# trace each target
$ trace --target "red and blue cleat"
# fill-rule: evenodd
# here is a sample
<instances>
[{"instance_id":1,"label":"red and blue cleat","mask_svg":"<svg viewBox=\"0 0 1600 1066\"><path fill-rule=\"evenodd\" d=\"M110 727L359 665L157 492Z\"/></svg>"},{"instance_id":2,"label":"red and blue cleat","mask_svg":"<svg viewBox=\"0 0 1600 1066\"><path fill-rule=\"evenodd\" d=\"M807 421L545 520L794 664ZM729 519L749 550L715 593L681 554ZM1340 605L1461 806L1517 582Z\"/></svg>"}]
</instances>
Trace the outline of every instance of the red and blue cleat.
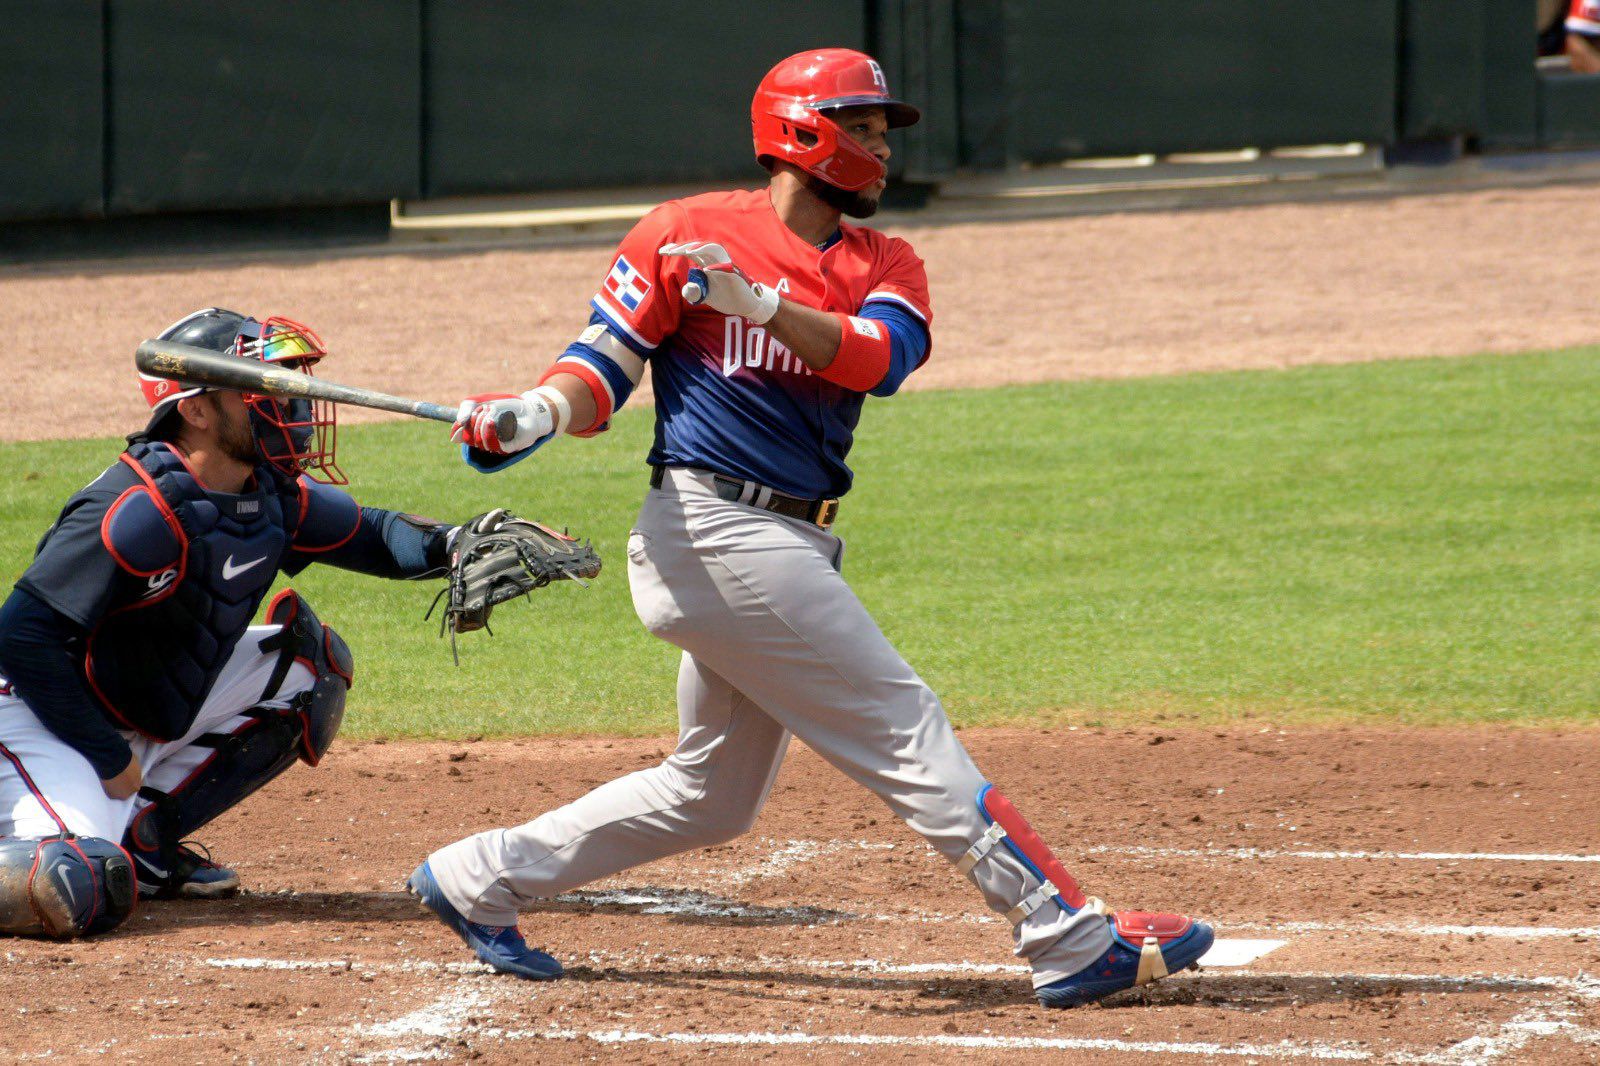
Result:
<instances>
[{"instance_id":1,"label":"red and blue cleat","mask_svg":"<svg viewBox=\"0 0 1600 1066\"><path fill-rule=\"evenodd\" d=\"M1039 1002L1046 1007L1067 1008L1096 1001L1123 990L1142 986L1195 965L1210 948L1216 938L1212 926L1183 915L1126 911L1106 916L1114 939L1108 952L1084 970L1034 990Z\"/></svg>"},{"instance_id":2,"label":"red and blue cleat","mask_svg":"<svg viewBox=\"0 0 1600 1066\"><path fill-rule=\"evenodd\" d=\"M559 961L546 952L529 947L515 926L490 926L469 921L449 902L440 889L426 861L414 871L407 880L407 890L472 948L477 958L497 971L528 980L548 980L562 977L563 969Z\"/></svg>"}]
</instances>

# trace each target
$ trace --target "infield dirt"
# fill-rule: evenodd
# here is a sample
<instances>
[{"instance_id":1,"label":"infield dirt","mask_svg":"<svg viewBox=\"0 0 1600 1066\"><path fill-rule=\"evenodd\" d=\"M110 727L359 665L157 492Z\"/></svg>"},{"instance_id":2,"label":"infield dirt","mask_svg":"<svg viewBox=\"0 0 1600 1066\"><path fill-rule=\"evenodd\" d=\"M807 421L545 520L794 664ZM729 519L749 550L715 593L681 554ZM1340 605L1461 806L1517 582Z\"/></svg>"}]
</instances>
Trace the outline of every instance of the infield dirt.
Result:
<instances>
[{"instance_id":1,"label":"infield dirt","mask_svg":"<svg viewBox=\"0 0 1600 1066\"><path fill-rule=\"evenodd\" d=\"M481 971L455 939L398 888L428 850L467 832L522 820L664 755L665 739L339 744L318 770L298 767L203 834L220 859L237 866L248 890L234 901L145 904L119 935L83 943L6 942L0 1028L13 1058L114 1056L132 1062L471 1059L487 1061L737 1057L1098 1061L1243 1061L1298 1057L1453 1063L1595 1061L1600 1001L1583 971L1595 964L1594 896L1600 881L1600 801L1590 787L1600 769L1593 733L1509 730L1286 732L1261 725L1215 730L967 730L963 738L1087 885L1116 906L1187 908L1218 923L1220 936L1288 940L1252 966L1187 974L1096 1008L1056 1013L1034 1005L1001 921L984 911L977 894L872 797L797 745L754 832L736 843L644 866L534 910L522 929L569 966L568 980L536 985Z\"/></svg>"},{"instance_id":2,"label":"infield dirt","mask_svg":"<svg viewBox=\"0 0 1600 1066\"><path fill-rule=\"evenodd\" d=\"M911 388L951 387L1561 347L1596 342L1592 251L1600 245L1600 215L1591 186L1408 197L1353 203L1314 203L929 227L903 231L928 264L936 320L932 359L908 382ZM609 245L575 249L290 257L73 269L57 265L0 269L0 332L7 368L29 367L28 387L0 389L0 440L121 435L144 410L130 365L135 345L195 308L219 304L257 315L282 314L312 324L335 353L319 371L338 380L441 402L488 390L528 387L586 323L588 301L609 265ZM341 415L357 421L370 414L350 409Z\"/></svg>"},{"instance_id":3,"label":"infield dirt","mask_svg":"<svg viewBox=\"0 0 1600 1066\"><path fill-rule=\"evenodd\" d=\"M1286 941L1252 965L1183 975L1102 1007L1062 1013L1035 1006L1000 919L983 912L975 892L873 799L797 745L753 834L729 845L651 864L536 909L522 928L569 965L569 980L537 986L484 972L399 886L429 850L468 832L521 821L666 754L671 738L338 744L320 769L298 768L201 834L248 888L235 901L146 904L119 934L86 943L0 943L0 1058L145 1062L682 1059L705 1056L883 1060L1226 1061L1297 1059L1458 1064L1600 1062L1596 895L1600 884L1600 758L1593 731L1347 729L1285 732L1256 724L1228 729L965 731L964 739L1088 887L1116 906L1183 909L1217 922L1220 937ZM907 233L928 261L937 314L934 358L911 385L944 387L1555 347L1595 342L1591 252L1600 242L1591 188L1551 188L1335 204L1306 204L921 229ZM329 376L433 399L529 383L576 332L610 251L591 249L363 256L0 271L0 323L8 369L29 366L28 387L0 389L0 440L121 434L141 416L130 365L135 343L185 312L209 303L304 318L330 342Z\"/></svg>"}]
</instances>

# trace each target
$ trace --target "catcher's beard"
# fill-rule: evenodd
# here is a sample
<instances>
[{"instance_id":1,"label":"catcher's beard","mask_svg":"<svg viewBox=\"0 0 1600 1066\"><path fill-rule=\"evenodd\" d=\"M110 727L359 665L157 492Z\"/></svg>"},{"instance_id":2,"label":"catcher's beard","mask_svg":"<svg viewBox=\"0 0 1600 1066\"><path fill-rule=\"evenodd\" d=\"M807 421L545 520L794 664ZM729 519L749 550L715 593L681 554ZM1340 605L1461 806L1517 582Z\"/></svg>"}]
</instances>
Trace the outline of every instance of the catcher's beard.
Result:
<instances>
[{"instance_id":1,"label":"catcher's beard","mask_svg":"<svg viewBox=\"0 0 1600 1066\"><path fill-rule=\"evenodd\" d=\"M807 174L805 181L806 188L825 203L849 217L864 219L872 216L879 209L879 195L870 196L862 192L846 190L830 184L814 175Z\"/></svg>"},{"instance_id":2,"label":"catcher's beard","mask_svg":"<svg viewBox=\"0 0 1600 1066\"><path fill-rule=\"evenodd\" d=\"M214 408L218 414L218 448L228 457L240 462L255 465L262 461L247 411L241 414L228 412L215 397L211 397Z\"/></svg>"}]
</instances>

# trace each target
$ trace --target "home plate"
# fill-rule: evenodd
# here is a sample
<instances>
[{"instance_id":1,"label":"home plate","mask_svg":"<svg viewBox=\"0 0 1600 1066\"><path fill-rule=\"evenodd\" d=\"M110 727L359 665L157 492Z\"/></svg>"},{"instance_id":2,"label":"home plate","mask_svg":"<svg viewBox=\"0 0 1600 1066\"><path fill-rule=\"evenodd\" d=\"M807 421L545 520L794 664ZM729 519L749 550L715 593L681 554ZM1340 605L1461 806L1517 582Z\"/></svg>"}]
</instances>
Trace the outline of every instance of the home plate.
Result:
<instances>
[{"instance_id":1,"label":"home plate","mask_svg":"<svg viewBox=\"0 0 1600 1066\"><path fill-rule=\"evenodd\" d=\"M1285 939L1245 939L1218 938L1207 952L1198 961L1202 967L1239 967L1246 966L1288 943Z\"/></svg>"}]
</instances>

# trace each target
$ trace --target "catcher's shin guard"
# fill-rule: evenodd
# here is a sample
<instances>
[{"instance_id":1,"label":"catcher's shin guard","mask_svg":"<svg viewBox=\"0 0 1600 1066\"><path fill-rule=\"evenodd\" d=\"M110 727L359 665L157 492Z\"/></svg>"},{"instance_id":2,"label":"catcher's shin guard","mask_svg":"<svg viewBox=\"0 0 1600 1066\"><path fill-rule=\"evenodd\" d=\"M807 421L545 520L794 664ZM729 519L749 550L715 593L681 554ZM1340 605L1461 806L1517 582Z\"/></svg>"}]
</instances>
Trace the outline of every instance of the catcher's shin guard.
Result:
<instances>
[{"instance_id":1,"label":"catcher's shin guard","mask_svg":"<svg viewBox=\"0 0 1600 1066\"><path fill-rule=\"evenodd\" d=\"M1007 913L1006 918L1017 926L1047 902L1053 900L1068 914L1076 914L1086 906L1104 912L1101 902L1085 897L1080 887L1024 817L993 784L987 783L978 791L977 805L989 828L969 849L956 865L964 876L990 856L996 846L1002 846L1042 883Z\"/></svg>"},{"instance_id":2,"label":"catcher's shin guard","mask_svg":"<svg viewBox=\"0 0 1600 1066\"><path fill-rule=\"evenodd\" d=\"M353 671L353 659L347 646L332 628L321 624L304 600L288 589L270 604L266 617L284 628L264 650L279 649L279 666L266 688L266 699L276 694L293 662L301 662L315 675L312 686L293 695L287 707L258 706L243 713L246 721L228 734L206 733L194 741L215 751L173 789L163 792L147 785L139 793L149 803L130 824L125 841L131 852L155 858L143 868L159 870L166 879L157 895L176 895L184 862L178 850L181 840L288 769L297 759L315 767L329 748L339 728Z\"/></svg>"},{"instance_id":3,"label":"catcher's shin guard","mask_svg":"<svg viewBox=\"0 0 1600 1066\"><path fill-rule=\"evenodd\" d=\"M271 601L265 614L266 623L283 626L278 634L261 643L264 651L278 650L278 664L264 691L264 701L276 695L291 665L297 661L308 667L315 677L312 689L297 695L291 703L291 709L302 718L301 758L309 765L316 766L331 744L342 720L346 692L353 684L353 656L348 646L333 628L322 623L306 601L291 589L285 589Z\"/></svg>"},{"instance_id":4,"label":"catcher's shin guard","mask_svg":"<svg viewBox=\"0 0 1600 1066\"><path fill-rule=\"evenodd\" d=\"M116 844L105 839L65 835L39 840L17 839L0 840L0 933L65 938L96 934L116 928L131 914L136 904L133 869L129 856Z\"/></svg>"}]
</instances>

